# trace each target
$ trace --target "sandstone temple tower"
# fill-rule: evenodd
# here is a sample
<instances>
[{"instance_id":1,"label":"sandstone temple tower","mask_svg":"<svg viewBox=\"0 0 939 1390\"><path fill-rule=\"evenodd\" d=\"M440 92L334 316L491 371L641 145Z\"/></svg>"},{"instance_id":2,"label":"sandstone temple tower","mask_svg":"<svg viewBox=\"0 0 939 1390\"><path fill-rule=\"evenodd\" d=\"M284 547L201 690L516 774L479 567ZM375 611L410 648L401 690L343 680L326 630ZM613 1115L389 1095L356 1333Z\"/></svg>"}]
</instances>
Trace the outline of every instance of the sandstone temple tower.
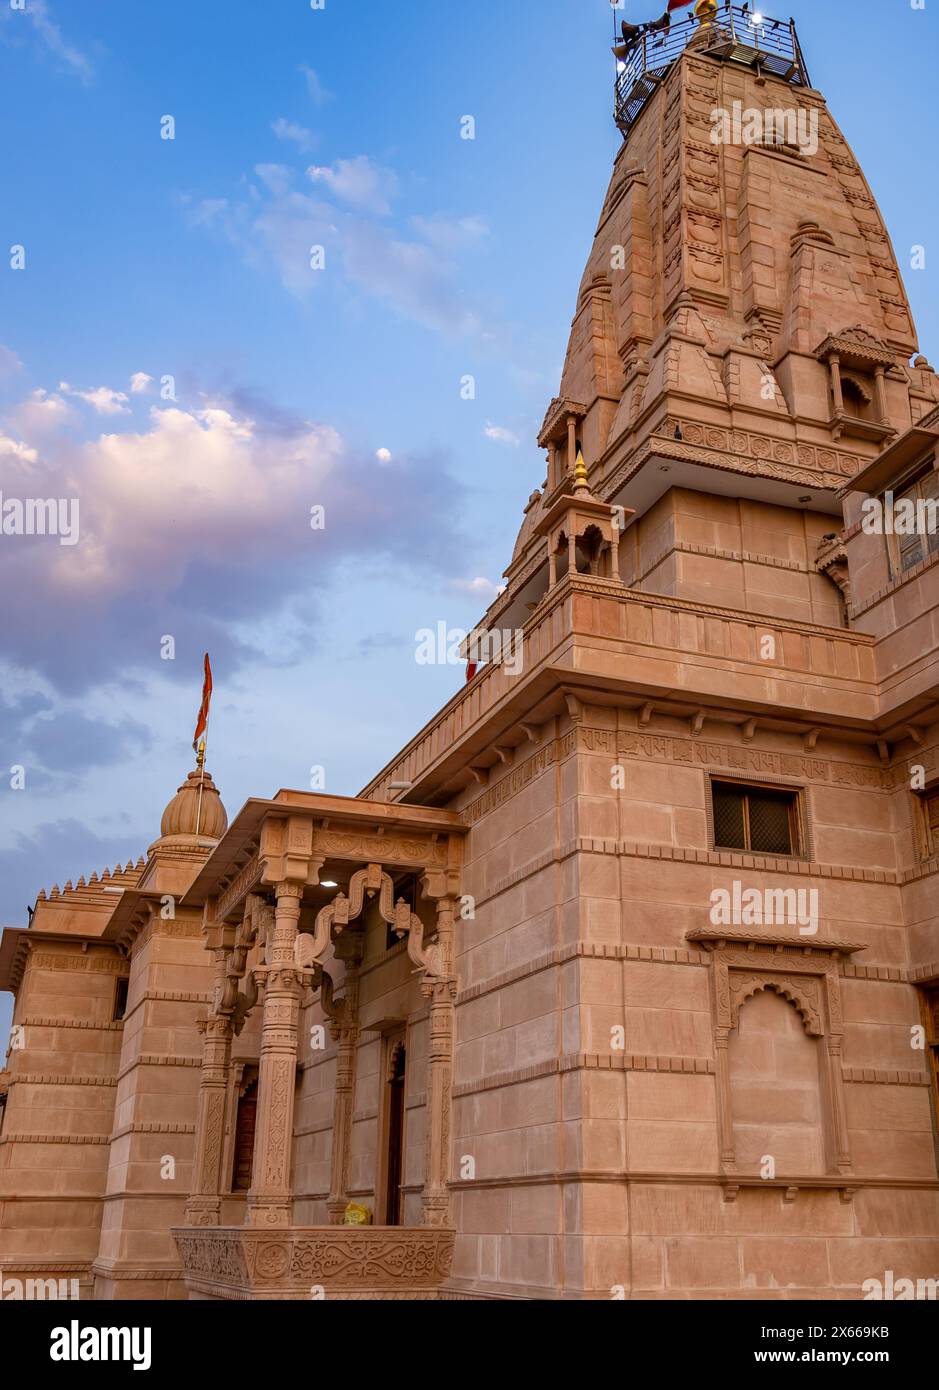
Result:
<instances>
[{"instance_id":1,"label":"sandstone temple tower","mask_svg":"<svg viewBox=\"0 0 939 1390\"><path fill-rule=\"evenodd\" d=\"M939 500L939 380L919 350L897 258L870 186L810 76L793 25L701 0L692 18L624 40L615 97L622 140L579 291L563 375L539 436L548 476L528 502L502 592L470 640L517 633L522 661L490 660L355 799L286 791L247 803L230 825L210 781L208 819L196 820L194 773L170 805L146 862L39 898L31 927L3 933L0 985L17 993L0 1147L0 1270L23 1277L78 1277L85 1297L627 1299L792 1297L861 1299L867 1280L939 1276L939 532L868 524L897 503ZM350 1205L368 1211L372 1225L344 1225Z\"/></svg>"}]
</instances>

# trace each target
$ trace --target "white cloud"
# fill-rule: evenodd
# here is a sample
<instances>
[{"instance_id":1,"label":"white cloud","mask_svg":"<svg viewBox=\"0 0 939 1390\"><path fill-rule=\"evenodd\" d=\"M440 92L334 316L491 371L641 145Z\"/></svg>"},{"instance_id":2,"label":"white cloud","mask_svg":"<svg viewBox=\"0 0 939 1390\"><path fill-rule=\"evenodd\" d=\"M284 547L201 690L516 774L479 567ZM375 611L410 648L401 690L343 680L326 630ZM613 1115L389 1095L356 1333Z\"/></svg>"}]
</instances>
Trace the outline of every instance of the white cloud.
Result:
<instances>
[{"instance_id":1,"label":"white cloud","mask_svg":"<svg viewBox=\"0 0 939 1390\"><path fill-rule=\"evenodd\" d=\"M454 588L485 600L489 602L504 590L504 586L499 586L485 577L478 577L471 579L457 579L452 582Z\"/></svg>"},{"instance_id":2,"label":"white cloud","mask_svg":"<svg viewBox=\"0 0 939 1390\"><path fill-rule=\"evenodd\" d=\"M29 397L13 410L9 417L22 435L29 437L36 435L41 437L51 431L56 431L73 418L72 408L62 396L56 393L50 393L41 387L30 393Z\"/></svg>"},{"instance_id":3,"label":"white cloud","mask_svg":"<svg viewBox=\"0 0 939 1390\"><path fill-rule=\"evenodd\" d=\"M300 69L305 79L308 93L315 105L321 106L332 96L326 89L316 71L308 66L302 65Z\"/></svg>"},{"instance_id":4,"label":"white cloud","mask_svg":"<svg viewBox=\"0 0 939 1390\"><path fill-rule=\"evenodd\" d=\"M151 375L141 371L133 374L130 379L130 388L132 394L140 394L145 392L154 379Z\"/></svg>"},{"instance_id":5,"label":"white cloud","mask_svg":"<svg viewBox=\"0 0 939 1390\"><path fill-rule=\"evenodd\" d=\"M91 406L100 415L110 416L129 412L128 399L127 394L104 386L87 390L74 389L67 382L60 382L59 392L82 400Z\"/></svg>"},{"instance_id":6,"label":"white cloud","mask_svg":"<svg viewBox=\"0 0 939 1390\"><path fill-rule=\"evenodd\" d=\"M256 164L254 172L268 190L277 197L282 197L288 192L293 176L292 171L284 165L275 163Z\"/></svg>"},{"instance_id":7,"label":"white cloud","mask_svg":"<svg viewBox=\"0 0 939 1390\"><path fill-rule=\"evenodd\" d=\"M384 220L398 188L397 176L363 156L324 167L315 166L307 172L319 195L289 187L290 171L282 164L258 165L253 180L243 179L244 193L239 199L181 199L191 226L209 228L227 238L260 274L275 268L286 290L304 299L322 287L326 278L311 268L311 247L325 247L330 283L362 291L409 318L449 337L470 336L491 340L502 331L497 321L484 319L469 308L458 285L465 254L486 235L486 224L479 218L452 219L441 215L412 219L409 232L400 233Z\"/></svg>"},{"instance_id":8,"label":"white cloud","mask_svg":"<svg viewBox=\"0 0 939 1390\"><path fill-rule=\"evenodd\" d=\"M198 201L189 212L189 219L193 226L208 226L218 221L229 208L229 200L224 198L206 198Z\"/></svg>"},{"instance_id":9,"label":"white cloud","mask_svg":"<svg viewBox=\"0 0 939 1390\"><path fill-rule=\"evenodd\" d=\"M284 117L280 117L272 123L271 129L278 139L294 144L302 152L308 152L313 149L317 141L317 137L307 128Z\"/></svg>"},{"instance_id":10,"label":"white cloud","mask_svg":"<svg viewBox=\"0 0 939 1390\"><path fill-rule=\"evenodd\" d=\"M0 434L0 457L12 458L24 463L35 463L38 459L38 453L35 449L21 442Z\"/></svg>"},{"instance_id":11,"label":"white cloud","mask_svg":"<svg viewBox=\"0 0 939 1390\"><path fill-rule=\"evenodd\" d=\"M397 194L398 182L396 175L392 171L375 164L365 155L349 159L339 159L331 166L311 166L307 172L311 181L325 185L339 201L376 215L384 215L390 212L391 203Z\"/></svg>"},{"instance_id":12,"label":"white cloud","mask_svg":"<svg viewBox=\"0 0 939 1390\"><path fill-rule=\"evenodd\" d=\"M151 407L148 431L105 435L82 446L79 454L83 496L90 499L83 516L83 538L70 563L70 585L117 592L123 582L137 584L149 574L170 587L182 581L195 556L208 560L225 554L246 556L292 524L299 536L308 530L309 503L342 448L338 434L330 428L314 426L289 439L263 433L251 419L241 418L219 404L196 411ZM204 522L212 518L211 536Z\"/></svg>"},{"instance_id":13,"label":"white cloud","mask_svg":"<svg viewBox=\"0 0 939 1390\"><path fill-rule=\"evenodd\" d=\"M223 654L231 669L243 665L295 612L301 619L308 645L318 592L360 559L434 573L442 584L464 546L457 532L460 490L438 454L403 455L380 467L368 453L349 449L335 429L287 413L261 395L246 389L194 409L153 404L142 427L125 414L103 422L96 438L79 439L66 430L40 439L7 427L0 455L0 486L10 495L80 499L80 540L76 546L0 547L0 593L16 587L20 600L5 617L4 656L22 669L45 673L60 690L79 690L157 659L152 633L173 633L180 648ZM39 391L27 404L40 423L44 405L71 406L64 398ZM320 532L310 527L313 506L324 506L329 525ZM429 550L421 542L429 534L448 536L451 543Z\"/></svg>"},{"instance_id":14,"label":"white cloud","mask_svg":"<svg viewBox=\"0 0 939 1390\"><path fill-rule=\"evenodd\" d=\"M29 0L24 13L31 21L38 37L46 49L85 84L90 83L94 75L94 69L86 55L65 39L59 27L51 18L49 9L44 0Z\"/></svg>"},{"instance_id":15,"label":"white cloud","mask_svg":"<svg viewBox=\"0 0 939 1390\"><path fill-rule=\"evenodd\" d=\"M503 427L487 422L483 432L485 437L496 443L516 447L520 444L520 439L515 433Z\"/></svg>"},{"instance_id":16,"label":"white cloud","mask_svg":"<svg viewBox=\"0 0 939 1390\"><path fill-rule=\"evenodd\" d=\"M392 453L386 448L379 448L376 452L376 458L379 462L384 464L392 462Z\"/></svg>"}]
</instances>

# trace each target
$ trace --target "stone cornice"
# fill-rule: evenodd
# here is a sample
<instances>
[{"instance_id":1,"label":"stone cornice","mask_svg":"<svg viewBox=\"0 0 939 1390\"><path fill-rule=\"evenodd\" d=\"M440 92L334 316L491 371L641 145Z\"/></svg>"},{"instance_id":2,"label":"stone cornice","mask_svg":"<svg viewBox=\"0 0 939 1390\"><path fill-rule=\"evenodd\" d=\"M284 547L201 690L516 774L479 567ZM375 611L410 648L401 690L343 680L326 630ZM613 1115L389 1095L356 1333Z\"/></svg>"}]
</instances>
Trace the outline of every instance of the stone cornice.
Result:
<instances>
[{"instance_id":1,"label":"stone cornice","mask_svg":"<svg viewBox=\"0 0 939 1390\"><path fill-rule=\"evenodd\" d=\"M930 1087L930 1076L924 1071L894 1070L845 1067L843 1071L844 1081L853 1084L867 1084Z\"/></svg>"},{"instance_id":2,"label":"stone cornice","mask_svg":"<svg viewBox=\"0 0 939 1390\"><path fill-rule=\"evenodd\" d=\"M134 1122L115 1130L111 1136L111 1142L132 1134L194 1135L196 1131L196 1124L178 1123Z\"/></svg>"},{"instance_id":3,"label":"stone cornice","mask_svg":"<svg viewBox=\"0 0 939 1390\"><path fill-rule=\"evenodd\" d=\"M592 1054L586 1052L562 1055L528 1067L488 1075L476 1081L464 1083L454 1088L453 1101L490 1091L526 1083L530 1081L577 1071L600 1070L622 1072L642 1072L707 1075L714 1074L715 1066L713 1058L622 1053Z\"/></svg>"},{"instance_id":4,"label":"stone cornice","mask_svg":"<svg viewBox=\"0 0 939 1390\"><path fill-rule=\"evenodd\" d=\"M118 1081L138 1067L181 1067L200 1068L202 1064L202 1057L168 1054L157 1054L145 1053L131 1059L128 1063L118 1074Z\"/></svg>"},{"instance_id":5,"label":"stone cornice","mask_svg":"<svg viewBox=\"0 0 939 1390\"><path fill-rule=\"evenodd\" d=\"M12 1074L8 1084L11 1088L17 1085L53 1085L98 1087L107 1088L116 1086L118 1078L78 1074L73 1075L52 1073L37 1074L16 1072Z\"/></svg>"},{"instance_id":6,"label":"stone cornice","mask_svg":"<svg viewBox=\"0 0 939 1390\"><path fill-rule=\"evenodd\" d=\"M108 1146L111 1142L110 1135L73 1135L30 1133L12 1133L0 1136L0 1145L19 1143L31 1144ZM29 1200L44 1201L45 1197L36 1195ZM91 1197L87 1200L99 1201L99 1197Z\"/></svg>"},{"instance_id":7,"label":"stone cornice","mask_svg":"<svg viewBox=\"0 0 939 1390\"><path fill-rule=\"evenodd\" d=\"M103 1022L97 1022L48 1016L36 1016L17 1020L23 1027L35 1027L62 1028L95 1031L122 1032L124 1025L123 1020Z\"/></svg>"},{"instance_id":8,"label":"stone cornice","mask_svg":"<svg viewBox=\"0 0 939 1390\"><path fill-rule=\"evenodd\" d=\"M727 944L744 945L748 947L774 947L779 956L781 967L785 964L786 959L795 952L802 956L839 954L848 955L868 949L867 944L847 941L842 939L814 936L795 936L743 926L717 927L708 926L694 929L686 933L686 940L701 943L707 950L720 950Z\"/></svg>"}]
</instances>

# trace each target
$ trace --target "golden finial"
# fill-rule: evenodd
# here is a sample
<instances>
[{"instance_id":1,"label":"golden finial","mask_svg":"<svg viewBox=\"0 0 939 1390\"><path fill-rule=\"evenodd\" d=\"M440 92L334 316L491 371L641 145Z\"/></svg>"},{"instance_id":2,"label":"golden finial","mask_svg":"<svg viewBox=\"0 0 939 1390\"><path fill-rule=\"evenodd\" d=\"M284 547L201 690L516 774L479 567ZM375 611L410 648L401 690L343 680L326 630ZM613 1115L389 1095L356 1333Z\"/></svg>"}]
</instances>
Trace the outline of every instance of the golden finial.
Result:
<instances>
[{"instance_id":1,"label":"golden finial","mask_svg":"<svg viewBox=\"0 0 939 1390\"><path fill-rule=\"evenodd\" d=\"M196 761L197 770L202 771L204 768L206 745L205 738L203 737L200 742L198 747Z\"/></svg>"},{"instance_id":2,"label":"golden finial","mask_svg":"<svg viewBox=\"0 0 939 1390\"><path fill-rule=\"evenodd\" d=\"M697 0L693 13L695 18L697 18L700 26L705 27L711 25L716 18L719 7L718 0Z\"/></svg>"},{"instance_id":3,"label":"golden finial","mask_svg":"<svg viewBox=\"0 0 939 1390\"><path fill-rule=\"evenodd\" d=\"M585 488L589 486L587 469L583 455L582 449L578 449L575 466L574 477L574 484L575 488Z\"/></svg>"}]
</instances>

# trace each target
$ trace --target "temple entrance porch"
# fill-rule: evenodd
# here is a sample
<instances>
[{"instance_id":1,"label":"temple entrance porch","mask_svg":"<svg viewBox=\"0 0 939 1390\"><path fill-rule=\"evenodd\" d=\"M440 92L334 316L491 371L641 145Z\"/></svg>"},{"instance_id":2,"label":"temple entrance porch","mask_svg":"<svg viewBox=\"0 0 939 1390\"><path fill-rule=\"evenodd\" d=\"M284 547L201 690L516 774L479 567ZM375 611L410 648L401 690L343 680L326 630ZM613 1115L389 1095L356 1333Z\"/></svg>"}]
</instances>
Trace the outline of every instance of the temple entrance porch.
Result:
<instances>
[{"instance_id":1,"label":"temple entrance porch","mask_svg":"<svg viewBox=\"0 0 939 1390\"><path fill-rule=\"evenodd\" d=\"M203 905L205 941L216 962L213 1002L203 1023L203 1055L193 1175L185 1226L173 1230L190 1298L431 1297L449 1272L454 1240L447 1187L455 982L452 972L454 920L459 896L463 827L452 813L282 792L272 803L248 803L190 890L186 902ZM404 1087L411 1084L410 1027L420 1031L420 1121ZM257 1063L232 1060L244 1032L256 1036ZM242 1225L231 1225L232 1199L250 1174ZM234 1098L246 1074L255 1090L251 1116ZM324 1224L300 1224L297 1214L319 1213ZM374 1052L382 1058L378 1075L362 1063ZM417 885L410 894L398 893L403 877ZM245 1149L251 1121L254 1131L250 1163ZM351 1212L370 1224L344 1224Z\"/></svg>"}]
</instances>

